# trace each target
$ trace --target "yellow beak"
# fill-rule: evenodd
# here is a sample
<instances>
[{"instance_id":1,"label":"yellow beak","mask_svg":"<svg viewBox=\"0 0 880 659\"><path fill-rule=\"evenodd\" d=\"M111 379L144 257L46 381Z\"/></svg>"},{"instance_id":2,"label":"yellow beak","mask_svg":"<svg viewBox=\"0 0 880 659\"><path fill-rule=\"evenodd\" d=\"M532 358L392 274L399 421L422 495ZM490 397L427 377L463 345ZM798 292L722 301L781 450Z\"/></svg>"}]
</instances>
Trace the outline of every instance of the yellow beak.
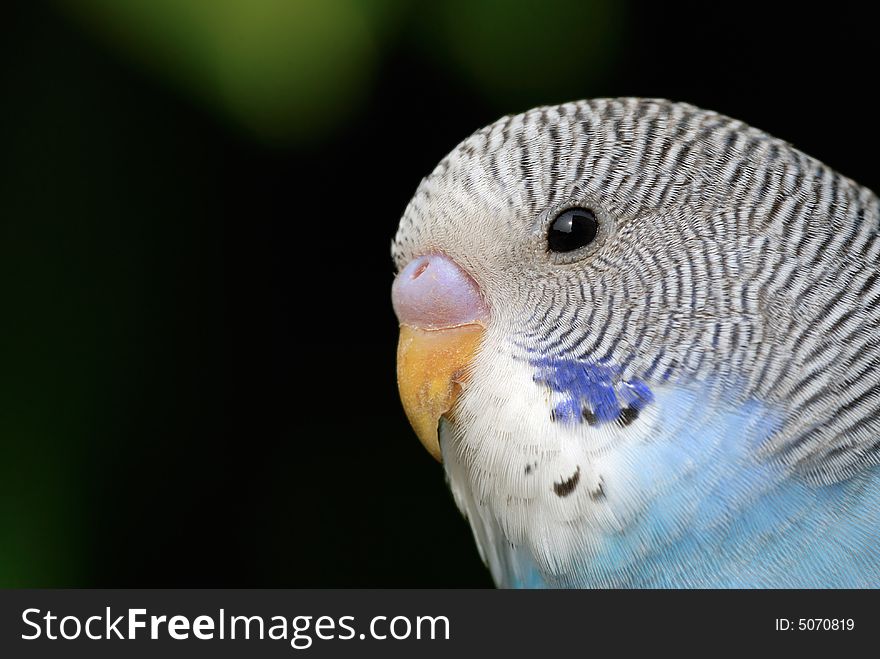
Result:
<instances>
[{"instance_id":1,"label":"yellow beak","mask_svg":"<svg viewBox=\"0 0 880 659\"><path fill-rule=\"evenodd\" d=\"M438 433L438 424L441 416L449 415L468 378L470 364L478 349L485 330L479 322L454 327L439 329L424 329L401 324L397 356L397 373L399 393L408 419L423 445L438 461L442 461Z\"/></svg>"}]
</instances>

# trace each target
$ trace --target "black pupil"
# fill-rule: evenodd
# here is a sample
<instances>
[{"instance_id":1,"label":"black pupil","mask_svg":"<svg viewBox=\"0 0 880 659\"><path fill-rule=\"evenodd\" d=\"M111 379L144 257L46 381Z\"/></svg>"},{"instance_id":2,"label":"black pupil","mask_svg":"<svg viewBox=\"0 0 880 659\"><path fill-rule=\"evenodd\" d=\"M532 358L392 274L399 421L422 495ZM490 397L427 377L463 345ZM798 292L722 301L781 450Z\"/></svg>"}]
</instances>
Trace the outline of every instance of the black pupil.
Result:
<instances>
[{"instance_id":1,"label":"black pupil","mask_svg":"<svg viewBox=\"0 0 880 659\"><path fill-rule=\"evenodd\" d=\"M548 235L548 245L550 250L554 252L569 252L589 244L595 239L598 229L598 222L593 212L589 209L573 208L561 212L552 222Z\"/></svg>"}]
</instances>

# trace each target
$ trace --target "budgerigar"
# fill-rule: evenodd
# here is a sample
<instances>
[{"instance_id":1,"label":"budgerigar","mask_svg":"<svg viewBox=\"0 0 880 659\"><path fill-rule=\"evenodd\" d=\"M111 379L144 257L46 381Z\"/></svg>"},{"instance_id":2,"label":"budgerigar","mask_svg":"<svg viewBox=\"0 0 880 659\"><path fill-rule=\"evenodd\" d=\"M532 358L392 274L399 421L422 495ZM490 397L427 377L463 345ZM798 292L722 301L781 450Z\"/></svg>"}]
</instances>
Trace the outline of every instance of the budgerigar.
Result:
<instances>
[{"instance_id":1,"label":"budgerigar","mask_svg":"<svg viewBox=\"0 0 880 659\"><path fill-rule=\"evenodd\" d=\"M422 181L401 220L391 251L398 271L391 293L401 327L397 378L406 413L423 443L444 465L449 485L497 585L506 587L880 587L880 220L880 203L873 193L784 142L730 118L680 103L632 98L575 102L502 118L463 141Z\"/></svg>"}]
</instances>

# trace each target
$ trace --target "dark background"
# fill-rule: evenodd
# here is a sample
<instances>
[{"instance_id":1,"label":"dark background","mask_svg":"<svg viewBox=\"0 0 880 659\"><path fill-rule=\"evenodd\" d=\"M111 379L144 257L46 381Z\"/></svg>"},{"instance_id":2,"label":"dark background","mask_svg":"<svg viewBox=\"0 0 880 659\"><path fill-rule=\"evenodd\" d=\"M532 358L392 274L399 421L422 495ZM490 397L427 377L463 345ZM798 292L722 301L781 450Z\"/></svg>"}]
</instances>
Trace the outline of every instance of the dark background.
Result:
<instances>
[{"instance_id":1,"label":"dark background","mask_svg":"<svg viewBox=\"0 0 880 659\"><path fill-rule=\"evenodd\" d=\"M491 583L436 465L409 430L395 393L396 324L388 297L394 269L388 251L398 218L421 177L463 137L503 114L576 98L628 95L668 97L724 112L781 137L869 187L877 189L876 21L836 2L817 10L764 3L636 4L601 1L407 3L390 0L220 0L205 2L82 0L78 2L7 4L0 28L0 158L0 586L487 586Z\"/></svg>"}]
</instances>

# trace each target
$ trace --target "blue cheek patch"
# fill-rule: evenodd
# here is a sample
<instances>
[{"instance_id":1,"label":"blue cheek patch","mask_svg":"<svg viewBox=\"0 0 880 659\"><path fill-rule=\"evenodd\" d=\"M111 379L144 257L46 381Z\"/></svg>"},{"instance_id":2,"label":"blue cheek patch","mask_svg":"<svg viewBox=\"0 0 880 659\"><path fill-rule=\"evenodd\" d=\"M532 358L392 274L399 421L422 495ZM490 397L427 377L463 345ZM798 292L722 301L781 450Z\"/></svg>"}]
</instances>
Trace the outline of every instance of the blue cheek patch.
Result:
<instances>
[{"instance_id":1,"label":"blue cheek patch","mask_svg":"<svg viewBox=\"0 0 880 659\"><path fill-rule=\"evenodd\" d=\"M620 418L622 411L627 408L637 413L653 401L654 397L649 387L640 379L624 380L620 377L621 368L611 365L603 365L571 359L545 357L529 361L536 370L533 380L564 396L563 400L554 407L552 415L553 420L569 423L587 422L591 425L608 423Z\"/></svg>"}]
</instances>

